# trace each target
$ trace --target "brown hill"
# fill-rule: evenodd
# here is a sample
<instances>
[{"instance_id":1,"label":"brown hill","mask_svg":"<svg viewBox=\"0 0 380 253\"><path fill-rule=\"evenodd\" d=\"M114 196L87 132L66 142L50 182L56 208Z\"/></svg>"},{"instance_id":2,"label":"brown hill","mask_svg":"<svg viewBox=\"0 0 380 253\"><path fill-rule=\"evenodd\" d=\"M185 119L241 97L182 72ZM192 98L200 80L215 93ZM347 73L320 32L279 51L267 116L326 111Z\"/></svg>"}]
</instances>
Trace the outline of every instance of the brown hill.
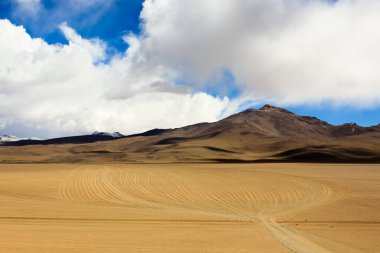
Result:
<instances>
[{"instance_id":1,"label":"brown hill","mask_svg":"<svg viewBox=\"0 0 380 253\"><path fill-rule=\"evenodd\" d=\"M175 129L156 129L140 134L109 140L100 140L96 142L92 139L86 143L87 137L69 137L72 139L59 138L59 143L52 140L29 143L15 143L0 147L0 161L7 162L23 162L27 161L46 162L254 162L277 161L281 162L292 161L319 162L380 162L380 125L369 127L362 127L352 123L335 126L314 117L297 115L282 108L266 105L257 110L252 109L236 114L214 123L202 123Z\"/></svg>"}]
</instances>

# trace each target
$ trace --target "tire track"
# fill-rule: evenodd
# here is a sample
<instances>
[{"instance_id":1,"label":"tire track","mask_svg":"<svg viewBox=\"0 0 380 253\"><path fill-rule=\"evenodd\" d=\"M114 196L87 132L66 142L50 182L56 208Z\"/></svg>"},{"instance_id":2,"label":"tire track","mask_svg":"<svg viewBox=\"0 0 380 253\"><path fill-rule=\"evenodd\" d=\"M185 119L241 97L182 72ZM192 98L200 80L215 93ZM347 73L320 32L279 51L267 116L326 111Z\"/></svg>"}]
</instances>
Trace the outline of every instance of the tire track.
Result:
<instances>
[{"instance_id":1,"label":"tire track","mask_svg":"<svg viewBox=\"0 0 380 253\"><path fill-rule=\"evenodd\" d=\"M131 166L95 166L79 167L71 172L59 185L58 192L61 198L80 203L92 203L106 205L137 206L147 208L181 209L205 212L211 214L224 215L232 220L253 221L260 223L269 229L278 240L290 250L301 253L329 252L313 242L305 238L302 233L289 228L284 224L278 224L272 218L276 213L293 211L311 206L326 198L331 194L331 190L325 186L308 181L304 179L272 173L257 172L249 173L232 173L228 171L194 169L194 168L174 170L163 167L153 168L135 165Z\"/></svg>"}]
</instances>

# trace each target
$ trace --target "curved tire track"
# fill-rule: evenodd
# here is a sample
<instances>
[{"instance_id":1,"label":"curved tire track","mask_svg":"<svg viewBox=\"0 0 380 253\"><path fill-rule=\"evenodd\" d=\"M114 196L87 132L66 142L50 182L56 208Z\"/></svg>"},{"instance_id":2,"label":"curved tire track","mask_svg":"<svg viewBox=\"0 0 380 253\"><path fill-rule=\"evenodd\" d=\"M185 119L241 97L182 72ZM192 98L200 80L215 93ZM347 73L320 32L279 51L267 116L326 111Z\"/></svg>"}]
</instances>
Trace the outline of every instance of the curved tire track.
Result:
<instances>
[{"instance_id":1,"label":"curved tire track","mask_svg":"<svg viewBox=\"0 0 380 253\"><path fill-rule=\"evenodd\" d=\"M79 167L62 180L58 190L61 198L81 203L92 203L104 205L118 205L148 207L172 208L199 211L226 216L230 219L246 221L256 221L266 226L279 241L292 251L309 253L320 252L325 253L329 251L308 240L299 232L277 223L272 218L277 212L287 212L311 206L330 196L331 190L325 186L294 177L262 172L242 173L234 173L227 171L196 169L168 169L164 167L150 168L146 166L130 165L122 166L97 166Z\"/></svg>"}]
</instances>

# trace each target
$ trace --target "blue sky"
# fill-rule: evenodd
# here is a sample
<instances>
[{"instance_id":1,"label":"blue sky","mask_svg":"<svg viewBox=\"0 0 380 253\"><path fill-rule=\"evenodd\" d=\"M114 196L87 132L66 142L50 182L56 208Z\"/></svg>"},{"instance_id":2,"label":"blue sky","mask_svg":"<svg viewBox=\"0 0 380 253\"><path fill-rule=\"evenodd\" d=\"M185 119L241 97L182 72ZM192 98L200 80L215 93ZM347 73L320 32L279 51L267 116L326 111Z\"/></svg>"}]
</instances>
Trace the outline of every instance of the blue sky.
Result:
<instances>
[{"instance_id":1,"label":"blue sky","mask_svg":"<svg viewBox=\"0 0 380 253\"><path fill-rule=\"evenodd\" d=\"M298 114L303 115L308 115L317 117L326 121L332 124L338 125L344 123L356 123L360 125L367 126L371 126L379 124L380 120L380 112L379 108L368 109L364 109L356 108L353 106L336 106L329 104L324 105L314 106L292 106L286 107L290 110Z\"/></svg>"},{"instance_id":2,"label":"blue sky","mask_svg":"<svg viewBox=\"0 0 380 253\"><path fill-rule=\"evenodd\" d=\"M139 27L140 22L139 17L142 7L142 0L121 0L99 1L99 4L78 10L74 7L70 6L67 1L53 0L42 0L41 3L44 9L37 16L31 16L16 12L18 4L12 0L2 0L0 3L0 18L11 20L13 24L23 25L31 36L36 37L41 37L49 43L58 43L67 44L67 40L57 27L63 22L67 22L69 26L75 29L79 34L85 38L89 38L98 37L107 42L109 46L119 51L124 51L127 47L126 43L122 40L122 36L130 32L138 34L140 32Z\"/></svg>"},{"instance_id":3,"label":"blue sky","mask_svg":"<svg viewBox=\"0 0 380 253\"><path fill-rule=\"evenodd\" d=\"M219 23L208 23L211 4L206 6L202 1L183 1L179 3L171 0L151 1L143 8L143 2L139 0L24 0L2 0L0 4L0 19L9 20L13 29L21 25L32 38L39 38L51 45L60 44L69 46L69 41L90 52L106 53L100 62L102 70L95 64L88 67L92 74L102 76L105 81L94 84L99 91L90 102L86 101L71 110L65 109L64 102L58 106L54 101L61 100L66 80L87 78L68 69L56 83L42 84L51 88L48 94L56 93L56 98L45 102L58 110L51 117L55 123L50 126L41 112L42 105L32 105L38 99L26 91L14 90L14 100L9 96L8 105L23 104L13 115L7 115L6 108L0 114L0 134L14 134L23 137L33 135L44 138L62 135L85 133L94 130L112 130L133 133L156 127L174 127L204 121L213 121L243 109L252 104L257 108L266 103L278 105L302 115L316 116L333 124L352 122L365 126L380 124L380 113L377 78L371 71L377 61L359 62L365 58L366 52L361 55L354 53L370 46L368 50L377 52L376 43L369 44L373 33L361 34L356 44L348 43L353 35L365 30L360 27L372 24L363 23L358 26L358 32L352 32L349 23L353 12L343 13L343 20L347 20L347 26L333 26L329 31L319 17L324 14L326 20L334 20L334 11L340 7L369 12L377 2L369 0L367 8L346 0L338 1L314 1L309 5L303 1L299 8L284 9L291 15L299 17L298 24L280 15L274 3L255 5L246 0L233 1L229 4L236 6L222 12L237 18L229 20L221 16ZM120 111L127 107L128 114L121 119L131 125L120 130L120 123L109 124L109 117L102 112L91 114L94 124L93 128L83 126L90 122L82 122L73 114L86 111L100 100L111 110ZM157 108L163 91L168 97L159 113L142 124L136 116L138 110ZM166 116L174 113L164 110L174 103L184 110L176 112L180 120L171 120ZM204 113L194 100L200 96L211 110ZM140 105L143 101L136 98L147 96L159 97L147 106ZM40 88L32 85L37 81L17 80L32 91ZM15 79L11 76L0 80L0 86L10 94L6 81ZM106 67L124 78L104 77ZM266 39L266 46L256 43L257 34ZM136 55L127 55L128 49L132 44ZM90 79L78 92L92 86ZM354 52L351 58L344 59L339 55L346 55ZM278 35L272 44L272 36L267 30ZM343 42L337 41L333 34L339 34ZM324 41L331 41L323 48L318 48ZM192 116L197 110L202 111L197 118ZM15 102L19 96L24 96L21 103ZM187 11L194 5L198 6L193 12ZM244 44L249 37L254 43ZM30 73L25 66L20 72ZM32 112L26 114L22 112L30 108ZM283 22L277 23L273 21L282 18ZM294 28L289 31L284 24ZM116 114L112 120L119 119ZM45 80L45 76L36 79Z\"/></svg>"}]
</instances>

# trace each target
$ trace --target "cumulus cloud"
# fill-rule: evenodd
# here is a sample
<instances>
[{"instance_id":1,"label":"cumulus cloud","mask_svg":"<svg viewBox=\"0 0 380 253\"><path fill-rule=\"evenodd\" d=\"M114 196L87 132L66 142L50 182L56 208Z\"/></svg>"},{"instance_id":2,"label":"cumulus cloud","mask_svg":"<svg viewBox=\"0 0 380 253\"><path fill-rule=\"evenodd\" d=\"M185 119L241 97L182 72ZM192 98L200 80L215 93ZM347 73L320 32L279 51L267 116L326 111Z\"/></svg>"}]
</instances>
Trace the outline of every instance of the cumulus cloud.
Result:
<instances>
[{"instance_id":1,"label":"cumulus cloud","mask_svg":"<svg viewBox=\"0 0 380 253\"><path fill-rule=\"evenodd\" d=\"M319 0L219 0L215 1L193 0L145 0L141 16L141 35L129 34L123 38L129 46L128 50L112 57L105 62L107 45L99 39L84 39L65 23L59 27L69 41L69 45L49 45L44 40L30 37L22 27L18 27L3 19L0 24L0 126L5 127L15 124L23 124L30 128L51 129L68 133L90 132L95 130L131 133L158 127L174 127L202 121L214 121L252 103L268 102L285 105L316 104L327 101L341 105L355 105L361 107L380 106L380 73L377 68L380 64L380 2L376 0L341 0L337 1ZM226 72L241 94L233 100L212 96L198 90L210 90L208 85L213 84L214 94L219 93L217 84ZM83 1L82 7L95 6L103 0ZM65 9L73 1L65 2Z\"/></svg>"},{"instance_id":2,"label":"cumulus cloud","mask_svg":"<svg viewBox=\"0 0 380 253\"><path fill-rule=\"evenodd\" d=\"M104 131L120 131L124 133L133 133L157 127L165 128L185 125L202 121L212 121L216 119L228 103L228 99L224 99L213 97L204 93L174 92L166 87L175 86L166 79L166 73L161 66L152 66L144 63L145 59L139 54L139 41L130 37L130 47L125 54L113 58L109 64L94 64L104 53L104 45L97 40L88 40L81 38L74 30L63 24L61 28L69 41L69 45L49 45L44 40L30 37L23 27L14 25L6 20L0 20L0 27L0 112L0 124L3 128L8 126L24 124L27 128L35 128L67 134L86 133L97 130Z\"/></svg>"},{"instance_id":3,"label":"cumulus cloud","mask_svg":"<svg viewBox=\"0 0 380 253\"><path fill-rule=\"evenodd\" d=\"M371 106L378 105L380 101L380 73L377 68L380 64L380 2L376 0L340 0L335 2L324 0L311 1L297 0L222 0L214 1L192 0L146 0L141 14L145 36L142 42L146 50L156 61L169 66L185 79L191 79L196 83L206 83L217 72L227 69L233 73L237 84L241 86L245 95L254 100L267 101L287 105L294 104L317 103L328 101L341 105L352 104L359 106Z\"/></svg>"}]
</instances>

